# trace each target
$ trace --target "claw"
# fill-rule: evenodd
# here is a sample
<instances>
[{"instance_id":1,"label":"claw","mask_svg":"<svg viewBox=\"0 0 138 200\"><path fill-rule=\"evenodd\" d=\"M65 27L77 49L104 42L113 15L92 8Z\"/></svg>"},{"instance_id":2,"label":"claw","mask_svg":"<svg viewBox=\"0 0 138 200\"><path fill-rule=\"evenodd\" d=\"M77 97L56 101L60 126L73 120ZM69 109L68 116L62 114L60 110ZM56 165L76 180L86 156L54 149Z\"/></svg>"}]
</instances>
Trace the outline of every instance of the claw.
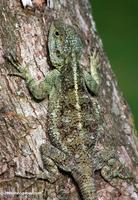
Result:
<instances>
[{"instance_id":1,"label":"claw","mask_svg":"<svg viewBox=\"0 0 138 200\"><path fill-rule=\"evenodd\" d=\"M52 174L45 170L45 171L40 173L36 175L36 179L39 179L46 180L51 183L53 183L57 181L59 177L59 173L53 174Z\"/></svg>"},{"instance_id":2,"label":"claw","mask_svg":"<svg viewBox=\"0 0 138 200\"><path fill-rule=\"evenodd\" d=\"M4 55L4 58L9 62L20 72L20 63L18 59L16 58L15 57L12 53L8 52L7 51Z\"/></svg>"},{"instance_id":3,"label":"claw","mask_svg":"<svg viewBox=\"0 0 138 200\"><path fill-rule=\"evenodd\" d=\"M15 76L19 77L23 79L25 79L25 77L22 72L23 72L23 70L20 63L18 59L16 58L15 57L11 52L7 52L4 54L4 58L10 63L14 66L14 68L20 73L8 73L9 76Z\"/></svg>"},{"instance_id":4,"label":"claw","mask_svg":"<svg viewBox=\"0 0 138 200\"><path fill-rule=\"evenodd\" d=\"M10 62L17 62L17 59L16 61L12 53L10 52L5 52L4 57L6 59Z\"/></svg>"},{"instance_id":5,"label":"claw","mask_svg":"<svg viewBox=\"0 0 138 200\"><path fill-rule=\"evenodd\" d=\"M6 75L11 76L15 76L19 77L23 79L25 79L25 77L20 73L9 73Z\"/></svg>"}]
</instances>

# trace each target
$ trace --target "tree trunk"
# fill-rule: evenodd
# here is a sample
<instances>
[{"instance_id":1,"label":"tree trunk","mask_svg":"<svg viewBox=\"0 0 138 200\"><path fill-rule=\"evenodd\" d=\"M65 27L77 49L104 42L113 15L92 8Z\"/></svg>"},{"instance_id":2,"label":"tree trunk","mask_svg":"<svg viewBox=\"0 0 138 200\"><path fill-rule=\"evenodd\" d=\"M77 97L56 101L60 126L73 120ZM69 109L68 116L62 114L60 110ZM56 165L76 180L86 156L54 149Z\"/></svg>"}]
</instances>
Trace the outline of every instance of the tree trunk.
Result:
<instances>
[{"instance_id":1,"label":"tree trunk","mask_svg":"<svg viewBox=\"0 0 138 200\"><path fill-rule=\"evenodd\" d=\"M95 121L92 125L94 130L99 130L99 138L96 144L95 151L95 157L106 149L109 153L113 146L120 162L131 172L133 178L128 180L115 177L114 180L108 181L102 177L104 163L100 164L99 169L95 169L95 182L98 199L107 200L109 199L120 200L138 199L136 188L136 180L138 177L138 168L137 164L138 160L138 140L136 136L136 132L133 122L133 118L128 106L118 88L116 80L109 63L103 51L102 43L97 35L88 0L74 0L70 1L66 0L46 0L48 1L41 0L33 1L33 6L23 8L22 3L18 0L10 0L8 1L0 0L0 19L1 23L0 30L0 142L0 147L1 151L0 156L0 199L24 199L73 200L77 200L81 199L79 192L74 182L70 176L61 172L60 178L53 184L43 180L35 179L35 175L43 171L43 165L39 150L40 145L47 139L47 114L48 98L40 102L34 100L29 93L24 80L18 76L10 76L9 73L17 73L14 68L4 57L5 52L9 51L17 57L23 65L28 67L33 77L38 80L43 79L45 74L51 69L48 61L47 38L49 27L52 21L59 18L64 19L65 23L70 24L80 30L80 35L83 41L84 45L83 55L80 62L89 70L89 56L94 49L99 54L100 64L99 74L102 79L99 92L97 97L93 97L94 101L100 109L100 119Z\"/></svg>"}]
</instances>

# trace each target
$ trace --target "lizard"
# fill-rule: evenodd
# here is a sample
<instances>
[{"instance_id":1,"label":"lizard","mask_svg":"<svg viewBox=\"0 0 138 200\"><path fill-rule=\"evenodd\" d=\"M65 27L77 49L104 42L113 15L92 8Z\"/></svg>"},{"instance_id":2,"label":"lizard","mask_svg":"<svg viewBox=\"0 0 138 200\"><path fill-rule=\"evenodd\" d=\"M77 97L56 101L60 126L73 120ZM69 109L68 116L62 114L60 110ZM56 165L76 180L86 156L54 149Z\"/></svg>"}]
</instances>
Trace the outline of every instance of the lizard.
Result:
<instances>
[{"instance_id":1,"label":"lizard","mask_svg":"<svg viewBox=\"0 0 138 200\"><path fill-rule=\"evenodd\" d=\"M92 103L90 96L90 92L97 96L100 84L100 78L97 70L99 65L98 62L98 57L94 51L91 57L90 73L84 70L79 62L83 51L83 43L77 32L73 26L64 23L58 20L55 20L51 23L48 35L48 49L50 61L54 69L50 70L45 76L43 80L38 83L31 75L27 68L22 67L20 63L14 60L12 56L8 56L9 61L14 65L24 79L30 92L35 99L43 100L48 95L49 99L48 112L48 135L49 141L40 146L40 153L43 161L44 167L46 167L48 171L46 178L53 182L57 180L58 168L66 172L69 172L77 184L82 196L83 200L97 200L96 190L95 186L93 162L88 148L91 144L93 149L97 138L93 134L91 126L93 116ZM91 134L94 138L93 141L89 138Z\"/></svg>"}]
</instances>

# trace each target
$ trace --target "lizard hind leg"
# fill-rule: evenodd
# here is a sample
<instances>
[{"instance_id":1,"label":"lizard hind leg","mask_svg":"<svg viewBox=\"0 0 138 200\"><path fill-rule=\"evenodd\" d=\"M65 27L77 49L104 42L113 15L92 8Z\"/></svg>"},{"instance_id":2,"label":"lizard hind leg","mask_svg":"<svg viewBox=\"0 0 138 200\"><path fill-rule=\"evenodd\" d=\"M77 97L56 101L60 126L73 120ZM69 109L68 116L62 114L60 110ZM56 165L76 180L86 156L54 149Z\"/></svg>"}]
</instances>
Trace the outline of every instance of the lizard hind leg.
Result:
<instances>
[{"instance_id":1,"label":"lizard hind leg","mask_svg":"<svg viewBox=\"0 0 138 200\"><path fill-rule=\"evenodd\" d=\"M40 146L40 151L42 159L44 166L50 173L54 175L55 179L57 179L59 175L59 171L58 168L59 168L64 171L69 172L70 172L70 168L67 165L68 156L63 152L49 143L49 142L45 143Z\"/></svg>"}]
</instances>

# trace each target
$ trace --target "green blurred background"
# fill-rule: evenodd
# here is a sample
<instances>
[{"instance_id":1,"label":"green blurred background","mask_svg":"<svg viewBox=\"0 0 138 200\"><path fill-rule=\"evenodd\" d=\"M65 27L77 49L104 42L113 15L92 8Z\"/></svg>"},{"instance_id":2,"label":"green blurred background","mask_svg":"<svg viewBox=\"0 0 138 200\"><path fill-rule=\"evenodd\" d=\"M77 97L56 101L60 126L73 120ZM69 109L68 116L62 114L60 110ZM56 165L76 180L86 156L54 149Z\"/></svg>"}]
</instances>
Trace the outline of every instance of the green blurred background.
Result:
<instances>
[{"instance_id":1,"label":"green blurred background","mask_svg":"<svg viewBox=\"0 0 138 200\"><path fill-rule=\"evenodd\" d=\"M124 96L128 103L134 115L135 124L138 131L138 0L118 0L114 1L108 0L91 0L92 4L92 11L98 32L103 42L105 52L107 54L114 72L118 80L119 86L123 92Z\"/></svg>"}]
</instances>

